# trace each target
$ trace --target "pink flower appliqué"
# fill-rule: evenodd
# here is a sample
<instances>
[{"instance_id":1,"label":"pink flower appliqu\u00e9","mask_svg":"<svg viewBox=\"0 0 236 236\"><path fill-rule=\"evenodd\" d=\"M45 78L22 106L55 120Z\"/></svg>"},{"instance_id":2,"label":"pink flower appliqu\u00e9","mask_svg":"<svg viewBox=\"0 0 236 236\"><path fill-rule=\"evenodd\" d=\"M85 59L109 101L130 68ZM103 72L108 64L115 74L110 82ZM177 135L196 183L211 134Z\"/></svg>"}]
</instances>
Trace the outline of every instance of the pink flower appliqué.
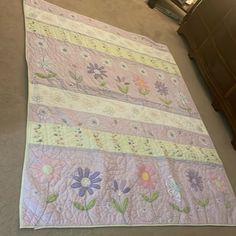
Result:
<instances>
[{"instance_id":1,"label":"pink flower appliqu\u00e9","mask_svg":"<svg viewBox=\"0 0 236 236\"><path fill-rule=\"evenodd\" d=\"M42 157L41 159L32 164L31 169L32 176L39 182L42 183L48 183L52 181L56 181L60 179L60 174L62 167L59 163L58 161L48 157Z\"/></svg>"},{"instance_id":2,"label":"pink flower appliqu\u00e9","mask_svg":"<svg viewBox=\"0 0 236 236\"><path fill-rule=\"evenodd\" d=\"M138 167L138 183L144 187L145 188L151 189L155 188L156 182L156 178L155 178L156 173L155 168L151 166L142 165Z\"/></svg>"},{"instance_id":3,"label":"pink flower appliqu\u00e9","mask_svg":"<svg viewBox=\"0 0 236 236\"><path fill-rule=\"evenodd\" d=\"M145 96L146 94L147 96L150 92L150 89L148 84L147 83L144 79L139 77L140 76L134 76L133 80L138 89L139 93Z\"/></svg>"},{"instance_id":4,"label":"pink flower appliqu\u00e9","mask_svg":"<svg viewBox=\"0 0 236 236\"><path fill-rule=\"evenodd\" d=\"M136 86L142 89L149 89L149 86L148 86L146 81L138 76L134 76L133 80Z\"/></svg>"},{"instance_id":5,"label":"pink flower appliqu\u00e9","mask_svg":"<svg viewBox=\"0 0 236 236\"><path fill-rule=\"evenodd\" d=\"M217 190L217 191L224 192L226 189L226 184L223 178L220 176L216 174L211 174L210 176L210 180L213 185L214 185Z\"/></svg>"}]
</instances>

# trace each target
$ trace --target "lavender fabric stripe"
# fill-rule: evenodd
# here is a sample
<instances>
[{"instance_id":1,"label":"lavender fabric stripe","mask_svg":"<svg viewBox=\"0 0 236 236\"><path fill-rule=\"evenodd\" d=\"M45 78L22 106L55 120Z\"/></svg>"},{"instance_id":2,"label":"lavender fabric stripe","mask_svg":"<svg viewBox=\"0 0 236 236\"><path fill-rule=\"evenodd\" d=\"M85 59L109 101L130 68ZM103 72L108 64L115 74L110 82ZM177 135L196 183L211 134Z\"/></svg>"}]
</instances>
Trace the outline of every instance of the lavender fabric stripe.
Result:
<instances>
[{"instance_id":1,"label":"lavender fabric stripe","mask_svg":"<svg viewBox=\"0 0 236 236\"><path fill-rule=\"evenodd\" d=\"M86 128L92 128L93 130L97 130L114 133L126 134L159 139L173 142L183 144L193 145L196 146L214 148L213 144L209 136L179 129L177 128L160 125L154 125L142 122L137 122L124 119L113 118L111 117L88 113L53 107L44 106L42 105L30 104L29 117L31 121L43 123L66 124L70 126L78 126Z\"/></svg>"},{"instance_id":2,"label":"lavender fabric stripe","mask_svg":"<svg viewBox=\"0 0 236 236\"><path fill-rule=\"evenodd\" d=\"M137 104L150 105L157 101L158 109L169 111L179 114L189 116L196 118L200 118L199 114L189 92L186 87L182 78L178 76L163 72L163 71L150 68L147 66L141 66L136 63L126 60L122 60L113 56L108 56L102 53L72 45L67 45L54 39L49 38L45 41L33 34L28 32L27 40L30 46L28 49L29 65L31 69L29 72L29 77L32 82L48 85L75 91L79 88L79 91L89 88L88 94L94 95L105 96L106 90L110 90L116 98L125 101L124 97L130 102L129 97L133 97L132 102L136 100ZM102 80L106 83L105 87L100 85L98 81L94 78L92 74L86 73L89 63L95 63L100 66L104 67L107 77ZM142 95L139 91L139 86L136 86L137 80L144 80L145 86L151 91L146 95ZM44 75L49 71L55 72L55 76L50 78L44 78L38 77L39 73ZM123 82L129 82L129 87L128 91L120 92L119 87L125 86ZM158 88L156 88L156 82L160 86L168 86L168 90L158 93ZM33 53L35 50L43 60L36 60ZM117 82L117 77L126 79L121 83ZM53 50L53 56L49 56L47 49ZM81 81L74 79L72 73L76 74ZM181 98L182 94L186 97L184 103ZM115 95L120 93L119 97ZM62 51L66 48L66 52Z\"/></svg>"},{"instance_id":3,"label":"lavender fabric stripe","mask_svg":"<svg viewBox=\"0 0 236 236\"><path fill-rule=\"evenodd\" d=\"M100 29L105 31L114 33L114 34L140 43L151 47L156 48L165 52L169 52L169 50L166 45L159 43L157 43L149 39L148 37L141 35L129 32L122 29L105 23L98 20L92 19L86 16L77 14L74 11L72 15L70 10L64 9L62 11L62 8L47 2L43 3L42 5L40 1L34 0L26 0L27 5L36 8L61 16L65 17L69 19L79 21L84 23L90 26L99 28Z\"/></svg>"},{"instance_id":4,"label":"lavender fabric stripe","mask_svg":"<svg viewBox=\"0 0 236 236\"><path fill-rule=\"evenodd\" d=\"M199 224L207 222L210 224L234 224L235 220L235 209L232 209L232 214L227 214L228 210L224 204L229 201L235 204L234 194L222 166L213 165L200 165L193 162L178 162L165 159L156 159L142 160L153 172L152 176L156 178L156 190L159 194L158 200L152 204L155 210L148 209L146 204L141 204L139 200L140 196L137 197L137 193L142 194L141 182L137 182L138 171L142 162L133 156L115 155L111 153L91 152L72 149L61 149L53 147L29 145L28 149L29 156L27 166L28 171L35 168L35 160L39 160L45 158L54 157L55 162L59 160L61 165L59 168L67 178L65 183L63 179L59 179L56 184L51 183L50 191L58 195L57 205L62 206L67 205L72 206L72 210L67 210L61 226L71 225L72 226L89 225L87 218L80 214L75 217L72 203L78 199L78 193L71 188L71 183L73 183L73 177L77 172L78 165L83 168L88 166L91 171L98 170L102 180L100 183L102 189L108 189L114 192L113 187L113 181L123 179L124 173L131 173L126 178L126 185L130 187L129 195L129 199L132 199L132 206L129 205L126 213L128 220L134 224L168 224ZM46 191L40 194L36 194L40 180L33 170L25 176L25 182L23 191L24 201L23 205L24 219L28 226L35 227L37 220L41 215L45 205L42 201L42 197L46 198ZM98 226L112 224L120 224L120 217L110 205L112 194L105 194L101 191L97 191L96 196L96 203L99 210L93 212L94 225ZM193 170L197 171L199 177L201 175L201 190L199 194L195 193L190 180L185 176ZM58 217L61 213L54 210L54 214L44 214L43 219L47 223L52 217L52 222L58 222ZM210 201L210 205L207 210L199 210L198 199L205 199L204 196ZM180 213L173 208L173 204L177 205L181 205L181 209L187 209L189 221L183 217L179 218ZM178 189L174 193L169 186L173 179L180 186L182 195L178 195ZM224 184L225 188L218 187L215 183L215 176L218 176ZM34 209L34 217L29 218L26 211L32 208ZM153 221L153 211L159 215ZM111 170L111 165L117 168ZM227 193L223 192L226 187ZM93 162L95 158L98 162ZM71 193L68 198L68 192Z\"/></svg>"}]
</instances>

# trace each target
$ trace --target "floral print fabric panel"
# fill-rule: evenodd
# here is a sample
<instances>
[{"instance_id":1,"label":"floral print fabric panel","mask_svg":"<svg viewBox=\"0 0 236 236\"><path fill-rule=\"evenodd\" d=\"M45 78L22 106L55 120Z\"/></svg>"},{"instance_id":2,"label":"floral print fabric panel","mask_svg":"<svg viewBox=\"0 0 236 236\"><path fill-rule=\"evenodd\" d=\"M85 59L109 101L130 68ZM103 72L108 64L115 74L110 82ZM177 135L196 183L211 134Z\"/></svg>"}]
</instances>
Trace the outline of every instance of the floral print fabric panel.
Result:
<instances>
[{"instance_id":1,"label":"floral print fabric panel","mask_svg":"<svg viewBox=\"0 0 236 236\"><path fill-rule=\"evenodd\" d=\"M139 225L236 225L236 200L222 163L194 104L177 66L167 47L156 43L143 36L133 34L92 19L58 7L41 0L24 0L24 6L26 33L26 56L28 67L29 90L27 132L27 137L20 203L20 228L68 227L79 227Z\"/></svg>"}]
</instances>

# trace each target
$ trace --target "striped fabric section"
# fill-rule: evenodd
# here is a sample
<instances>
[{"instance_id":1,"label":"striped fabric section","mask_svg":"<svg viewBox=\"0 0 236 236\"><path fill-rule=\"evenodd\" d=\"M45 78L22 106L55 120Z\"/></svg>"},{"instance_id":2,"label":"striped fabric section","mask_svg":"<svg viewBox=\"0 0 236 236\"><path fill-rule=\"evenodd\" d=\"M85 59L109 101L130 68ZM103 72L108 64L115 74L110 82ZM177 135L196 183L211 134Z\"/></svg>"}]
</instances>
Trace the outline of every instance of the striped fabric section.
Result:
<instances>
[{"instance_id":1,"label":"striped fabric section","mask_svg":"<svg viewBox=\"0 0 236 236\"><path fill-rule=\"evenodd\" d=\"M142 54L124 47L121 47L96 38L94 38L72 31L65 29L61 27L43 23L43 22L36 20L31 19L26 17L26 28L29 32L33 32L39 34L43 36L54 38L61 41L66 42L88 48L123 58L137 62L146 65L150 66L157 69L160 69L169 73L180 75L178 67L174 64L167 62L163 60Z\"/></svg>"},{"instance_id":2,"label":"striped fabric section","mask_svg":"<svg viewBox=\"0 0 236 236\"><path fill-rule=\"evenodd\" d=\"M119 101L117 101L99 97L72 92L37 84L38 85L30 85L30 89L29 98L30 103L39 103L48 106L52 106L92 113L93 114L97 114L104 115L112 117L121 118L126 118L130 120L145 122L153 124L159 124L182 129L202 134L207 134L207 131L203 123L200 119L196 119L175 114L155 109L142 106Z\"/></svg>"}]
</instances>

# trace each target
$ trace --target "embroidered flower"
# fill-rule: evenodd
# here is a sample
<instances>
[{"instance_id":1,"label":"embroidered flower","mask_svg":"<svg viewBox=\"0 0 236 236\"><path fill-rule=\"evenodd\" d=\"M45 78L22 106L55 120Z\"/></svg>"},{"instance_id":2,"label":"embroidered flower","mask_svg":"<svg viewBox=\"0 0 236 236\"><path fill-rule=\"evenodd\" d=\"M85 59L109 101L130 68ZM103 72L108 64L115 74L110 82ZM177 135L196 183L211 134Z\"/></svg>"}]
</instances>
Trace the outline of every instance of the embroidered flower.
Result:
<instances>
[{"instance_id":1,"label":"embroidered flower","mask_svg":"<svg viewBox=\"0 0 236 236\"><path fill-rule=\"evenodd\" d=\"M127 70L128 68L127 64L123 62L121 62L120 65L122 69Z\"/></svg>"},{"instance_id":2,"label":"embroidered flower","mask_svg":"<svg viewBox=\"0 0 236 236\"><path fill-rule=\"evenodd\" d=\"M140 110L137 108L132 108L132 113L136 115L139 115L140 114Z\"/></svg>"},{"instance_id":3,"label":"embroidered flower","mask_svg":"<svg viewBox=\"0 0 236 236\"><path fill-rule=\"evenodd\" d=\"M157 91L160 95L164 95L164 96L168 95L168 88L163 82L157 81L155 83L155 87L157 90Z\"/></svg>"},{"instance_id":4,"label":"embroidered flower","mask_svg":"<svg viewBox=\"0 0 236 236\"><path fill-rule=\"evenodd\" d=\"M139 71L141 74L145 76L146 74L147 76L147 73L145 69L141 68L140 67Z\"/></svg>"},{"instance_id":5,"label":"embroidered flower","mask_svg":"<svg viewBox=\"0 0 236 236\"><path fill-rule=\"evenodd\" d=\"M103 65L107 66L111 66L112 64L110 60L108 59L103 59L102 62Z\"/></svg>"},{"instance_id":6,"label":"embroidered flower","mask_svg":"<svg viewBox=\"0 0 236 236\"><path fill-rule=\"evenodd\" d=\"M79 188L79 196L82 197L88 192L91 196L94 192L94 188L96 190L100 189L100 185L97 183L101 182L102 178L98 177L100 174L99 170L93 173L89 171L91 170L89 168L85 168L84 170L80 167L76 170L78 171L78 175L73 176L73 180L77 181L73 183L72 183L71 187L74 188Z\"/></svg>"},{"instance_id":7,"label":"embroidered flower","mask_svg":"<svg viewBox=\"0 0 236 236\"><path fill-rule=\"evenodd\" d=\"M181 195L179 186L177 185L173 177L172 176L168 176L166 182L167 190L168 188L168 193L173 197L176 202L181 202Z\"/></svg>"},{"instance_id":8,"label":"embroidered flower","mask_svg":"<svg viewBox=\"0 0 236 236\"><path fill-rule=\"evenodd\" d=\"M143 186L145 188L152 189L154 188L156 183L155 178L155 173L156 173L154 168L155 167L142 165L138 167L138 180L139 184Z\"/></svg>"},{"instance_id":9,"label":"embroidered flower","mask_svg":"<svg viewBox=\"0 0 236 236\"><path fill-rule=\"evenodd\" d=\"M124 76L116 76L115 81L119 83L124 83L126 79ZM128 84L129 84L129 83L128 82Z\"/></svg>"},{"instance_id":10,"label":"embroidered flower","mask_svg":"<svg viewBox=\"0 0 236 236\"><path fill-rule=\"evenodd\" d=\"M32 96L32 101L36 103L41 103L42 102L42 98L39 96Z\"/></svg>"},{"instance_id":11,"label":"embroidered flower","mask_svg":"<svg viewBox=\"0 0 236 236\"><path fill-rule=\"evenodd\" d=\"M178 102L184 106L186 106L190 103L189 102L186 96L180 92L179 91L176 95L177 101Z\"/></svg>"},{"instance_id":12,"label":"embroidered flower","mask_svg":"<svg viewBox=\"0 0 236 236\"><path fill-rule=\"evenodd\" d=\"M39 68L44 69L45 69L52 65L52 64L49 59L48 57L43 57L42 59L38 60L36 64Z\"/></svg>"},{"instance_id":13,"label":"embroidered flower","mask_svg":"<svg viewBox=\"0 0 236 236\"><path fill-rule=\"evenodd\" d=\"M203 181L201 176L199 176L198 172L194 170L191 169L187 171L187 175L186 175L190 184L191 187L197 192L198 190L203 191L204 186L203 185Z\"/></svg>"},{"instance_id":14,"label":"embroidered flower","mask_svg":"<svg viewBox=\"0 0 236 236\"><path fill-rule=\"evenodd\" d=\"M50 111L48 107L40 106L39 106L36 111L37 114L41 121L42 120L46 120L48 119L50 115Z\"/></svg>"},{"instance_id":15,"label":"embroidered flower","mask_svg":"<svg viewBox=\"0 0 236 236\"><path fill-rule=\"evenodd\" d=\"M116 76L115 81L117 82L116 85L117 87L120 91L121 92L125 94L127 94L129 90L129 87L130 83L128 82L127 81L125 77L124 76L120 77L122 76Z\"/></svg>"},{"instance_id":16,"label":"embroidered flower","mask_svg":"<svg viewBox=\"0 0 236 236\"><path fill-rule=\"evenodd\" d=\"M107 76L106 72L107 73L104 69L104 66L100 66L99 68L98 64L94 63L95 64L89 63L89 66L87 66L87 70L88 68L87 72L90 74L94 74L93 75L96 80L99 79L104 79L104 77L108 77Z\"/></svg>"},{"instance_id":17,"label":"embroidered flower","mask_svg":"<svg viewBox=\"0 0 236 236\"><path fill-rule=\"evenodd\" d=\"M225 192L226 188L226 184L224 180L220 175L213 173L212 175L211 173L209 180L210 178L211 183L215 186L216 190L221 192Z\"/></svg>"},{"instance_id":18,"label":"embroidered flower","mask_svg":"<svg viewBox=\"0 0 236 236\"><path fill-rule=\"evenodd\" d=\"M130 187L126 187L127 182L126 180L122 180L119 182L116 180L114 180L113 183L113 191L117 193L119 197L120 196L123 194L126 194L127 193L131 190Z\"/></svg>"},{"instance_id":19,"label":"embroidered flower","mask_svg":"<svg viewBox=\"0 0 236 236\"><path fill-rule=\"evenodd\" d=\"M63 54L67 54L69 51L67 47L63 47L61 48L60 49L60 50Z\"/></svg>"},{"instance_id":20,"label":"embroidered flower","mask_svg":"<svg viewBox=\"0 0 236 236\"><path fill-rule=\"evenodd\" d=\"M90 60L90 56L89 53L88 53L84 51L80 53L81 57L86 60Z\"/></svg>"},{"instance_id":21,"label":"embroidered flower","mask_svg":"<svg viewBox=\"0 0 236 236\"><path fill-rule=\"evenodd\" d=\"M150 89L146 81L143 79L137 76L135 76L133 80L135 84L138 88L140 94L145 95L149 94L150 90Z\"/></svg>"},{"instance_id":22,"label":"embroidered flower","mask_svg":"<svg viewBox=\"0 0 236 236\"><path fill-rule=\"evenodd\" d=\"M65 101L65 99L61 96L57 94L56 94L51 98L57 103L64 103Z\"/></svg>"},{"instance_id":23,"label":"embroidered flower","mask_svg":"<svg viewBox=\"0 0 236 236\"><path fill-rule=\"evenodd\" d=\"M113 115L115 112L114 108L112 107L106 106L104 110L102 111L108 114L109 115Z\"/></svg>"},{"instance_id":24,"label":"embroidered flower","mask_svg":"<svg viewBox=\"0 0 236 236\"><path fill-rule=\"evenodd\" d=\"M165 78L163 74L158 72L157 74L157 78L160 80L164 80Z\"/></svg>"},{"instance_id":25,"label":"embroidered flower","mask_svg":"<svg viewBox=\"0 0 236 236\"><path fill-rule=\"evenodd\" d=\"M143 79L139 77L135 77L134 80L135 85L142 88L143 86L143 88L147 87L146 81Z\"/></svg>"},{"instance_id":26,"label":"embroidered flower","mask_svg":"<svg viewBox=\"0 0 236 236\"><path fill-rule=\"evenodd\" d=\"M172 76L171 81L172 83L176 85L180 84L179 83L179 80L177 78L173 77Z\"/></svg>"},{"instance_id":27,"label":"embroidered flower","mask_svg":"<svg viewBox=\"0 0 236 236\"><path fill-rule=\"evenodd\" d=\"M205 137L201 136L199 136L199 140L203 145L207 146L208 145L208 141Z\"/></svg>"},{"instance_id":28,"label":"embroidered flower","mask_svg":"<svg viewBox=\"0 0 236 236\"><path fill-rule=\"evenodd\" d=\"M95 117L90 117L87 122L88 125L92 127L95 127L99 125L99 119Z\"/></svg>"},{"instance_id":29,"label":"embroidered flower","mask_svg":"<svg viewBox=\"0 0 236 236\"><path fill-rule=\"evenodd\" d=\"M47 48L47 46L46 42L43 41L45 40L38 39L34 41L36 42L35 43L37 46L38 47L45 49Z\"/></svg>"},{"instance_id":30,"label":"embroidered flower","mask_svg":"<svg viewBox=\"0 0 236 236\"><path fill-rule=\"evenodd\" d=\"M176 138L176 134L175 131L171 130L168 130L167 132L167 136L171 139L175 139Z\"/></svg>"},{"instance_id":31,"label":"embroidered flower","mask_svg":"<svg viewBox=\"0 0 236 236\"><path fill-rule=\"evenodd\" d=\"M48 183L53 180L53 181L57 181L61 178L60 177L61 170L63 166L56 160L55 159L44 156L45 157L42 157L38 160L33 163L30 167L33 178L42 183Z\"/></svg>"}]
</instances>

